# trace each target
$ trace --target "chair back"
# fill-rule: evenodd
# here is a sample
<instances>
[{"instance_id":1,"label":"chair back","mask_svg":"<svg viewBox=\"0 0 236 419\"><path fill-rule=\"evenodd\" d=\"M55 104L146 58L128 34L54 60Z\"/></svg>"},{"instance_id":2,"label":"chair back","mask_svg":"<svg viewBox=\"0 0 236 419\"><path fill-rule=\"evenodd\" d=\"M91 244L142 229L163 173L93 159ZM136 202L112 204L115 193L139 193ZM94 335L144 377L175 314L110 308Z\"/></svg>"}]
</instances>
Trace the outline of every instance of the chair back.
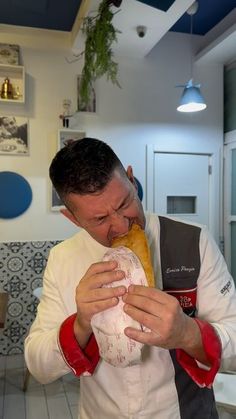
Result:
<instances>
[{"instance_id":1,"label":"chair back","mask_svg":"<svg viewBox=\"0 0 236 419\"><path fill-rule=\"evenodd\" d=\"M8 301L8 293L4 292L0 292L0 328L4 328L6 317Z\"/></svg>"}]
</instances>

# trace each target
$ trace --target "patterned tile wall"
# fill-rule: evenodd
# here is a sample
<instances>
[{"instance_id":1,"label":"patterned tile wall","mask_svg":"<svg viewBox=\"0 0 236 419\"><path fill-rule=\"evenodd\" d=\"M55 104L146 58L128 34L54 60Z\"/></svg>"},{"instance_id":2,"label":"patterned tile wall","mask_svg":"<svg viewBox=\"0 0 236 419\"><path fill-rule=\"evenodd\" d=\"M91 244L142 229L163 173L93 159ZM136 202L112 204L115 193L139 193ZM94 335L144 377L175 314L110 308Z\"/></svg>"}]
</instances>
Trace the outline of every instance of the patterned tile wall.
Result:
<instances>
[{"instance_id":1,"label":"patterned tile wall","mask_svg":"<svg viewBox=\"0 0 236 419\"><path fill-rule=\"evenodd\" d=\"M20 242L0 243L0 290L9 294L8 304L5 325L4 329L0 329L0 355L8 355L22 353L23 349L24 340L31 324L35 317L38 302L36 297L33 296L32 291L36 288L42 285L43 274L50 249L58 243L58 241L43 241L38 242Z\"/></svg>"}]
</instances>

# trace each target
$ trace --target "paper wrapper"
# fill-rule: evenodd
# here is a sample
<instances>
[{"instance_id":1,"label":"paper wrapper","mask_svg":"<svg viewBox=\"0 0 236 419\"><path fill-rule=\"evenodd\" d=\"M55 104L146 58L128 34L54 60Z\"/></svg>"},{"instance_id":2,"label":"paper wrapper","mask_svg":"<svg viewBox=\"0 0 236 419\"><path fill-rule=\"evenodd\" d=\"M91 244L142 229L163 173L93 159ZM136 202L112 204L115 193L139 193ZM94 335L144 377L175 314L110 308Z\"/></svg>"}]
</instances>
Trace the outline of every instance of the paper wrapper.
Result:
<instances>
[{"instance_id":1,"label":"paper wrapper","mask_svg":"<svg viewBox=\"0 0 236 419\"><path fill-rule=\"evenodd\" d=\"M141 351L143 346L144 345L131 339L124 334L124 329L127 327L133 327L140 330L144 328L139 323L134 320L123 311L124 303L120 297L118 305L97 314L93 316L91 323L96 340L99 347L100 356L108 363L116 367L125 367L137 364L141 362ZM104 256L103 260L106 261L115 260L119 263L117 269L125 271L125 276L122 280L113 282L105 287L115 287L123 285L127 288L132 284L147 286L147 280L142 266L137 256L128 248L122 246L113 249L109 249Z\"/></svg>"}]
</instances>

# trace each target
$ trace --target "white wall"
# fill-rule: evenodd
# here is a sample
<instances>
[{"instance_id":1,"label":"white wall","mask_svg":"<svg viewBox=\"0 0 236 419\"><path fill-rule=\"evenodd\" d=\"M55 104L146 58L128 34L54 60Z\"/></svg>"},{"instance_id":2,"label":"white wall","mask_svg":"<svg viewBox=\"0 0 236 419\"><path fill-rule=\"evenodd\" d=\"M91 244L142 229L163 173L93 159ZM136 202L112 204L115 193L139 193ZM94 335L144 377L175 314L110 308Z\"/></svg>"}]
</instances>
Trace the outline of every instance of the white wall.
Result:
<instances>
[{"instance_id":1,"label":"white wall","mask_svg":"<svg viewBox=\"0 0 236 419\"><path fill-rule=\"evenodd\" d=\"M175 151L190 143L200 151L207 146L210 150L223 145L223 70L221 66L195 68L195 80L202 83L202 88L208 107L206 111L191 115L177 113L176 108L181 92L175 85L185 83L190 77L190 38L184 34L168 33L145 59L116 58L119 62L119 79L122 89L117 88L103 79L98 81L96 86L97 96L97 115L79 113L73 118L71 127L85 130L87 135L102 139L108 142L118 154L125 166L132 164L136 177L143 183L145 195L146 171L146 144L164 144ZM0 241L46 240L63 239L74 233L77 229L59 214L50 210L50 183L48 177L48 168L51 160L56 151L57 131L62 125L58 117L62 110L62 100L70 97L76 107L76 75L80 73L82 62L68 64L65 60L67 41L55 43L57 48L47 48L48 43L38 45L34 38L23 38L14 33L14 42L11 34L5 34L4 42L17 43L21 46L23 61L27 74L26 105L18 105L0 104L0 114L23 115L29 117L30 131L30 157L0 156L0 170L10 170L18 172L27 178L33 188L33 201L29 209L21 216L12 220L0 220ZM217 204L217 219L219 222L220 192L220 182L216 184Z\"/></svg>"}]
</instances>

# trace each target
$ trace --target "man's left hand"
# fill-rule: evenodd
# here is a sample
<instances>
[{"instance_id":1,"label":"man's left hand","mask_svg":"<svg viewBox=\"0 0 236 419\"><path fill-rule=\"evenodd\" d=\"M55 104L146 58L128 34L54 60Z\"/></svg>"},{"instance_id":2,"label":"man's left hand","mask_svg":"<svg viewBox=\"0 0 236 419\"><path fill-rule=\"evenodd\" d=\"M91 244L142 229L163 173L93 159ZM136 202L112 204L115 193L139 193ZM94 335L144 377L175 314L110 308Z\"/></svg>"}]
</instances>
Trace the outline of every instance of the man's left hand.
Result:
<instances>
[{"instance_id":1,"label":"man's left hand","mask_svg":"<svg viewBox=\"0 0 236 419\"><path fill-rule=\"evenodd\" d=\"M135 285L131 285L123 298L125 303L124 310L129 316L150 330L148 331L142 331L132 328L126 328L124 332L128 337L145 344L152 345L168 349L180 348L184 349L188 352L192 345L201 346L201 339L198 327L193 320L183 313L182 309L177 299L160 290L149 287Z\"/></svg>"}]
</instances>

